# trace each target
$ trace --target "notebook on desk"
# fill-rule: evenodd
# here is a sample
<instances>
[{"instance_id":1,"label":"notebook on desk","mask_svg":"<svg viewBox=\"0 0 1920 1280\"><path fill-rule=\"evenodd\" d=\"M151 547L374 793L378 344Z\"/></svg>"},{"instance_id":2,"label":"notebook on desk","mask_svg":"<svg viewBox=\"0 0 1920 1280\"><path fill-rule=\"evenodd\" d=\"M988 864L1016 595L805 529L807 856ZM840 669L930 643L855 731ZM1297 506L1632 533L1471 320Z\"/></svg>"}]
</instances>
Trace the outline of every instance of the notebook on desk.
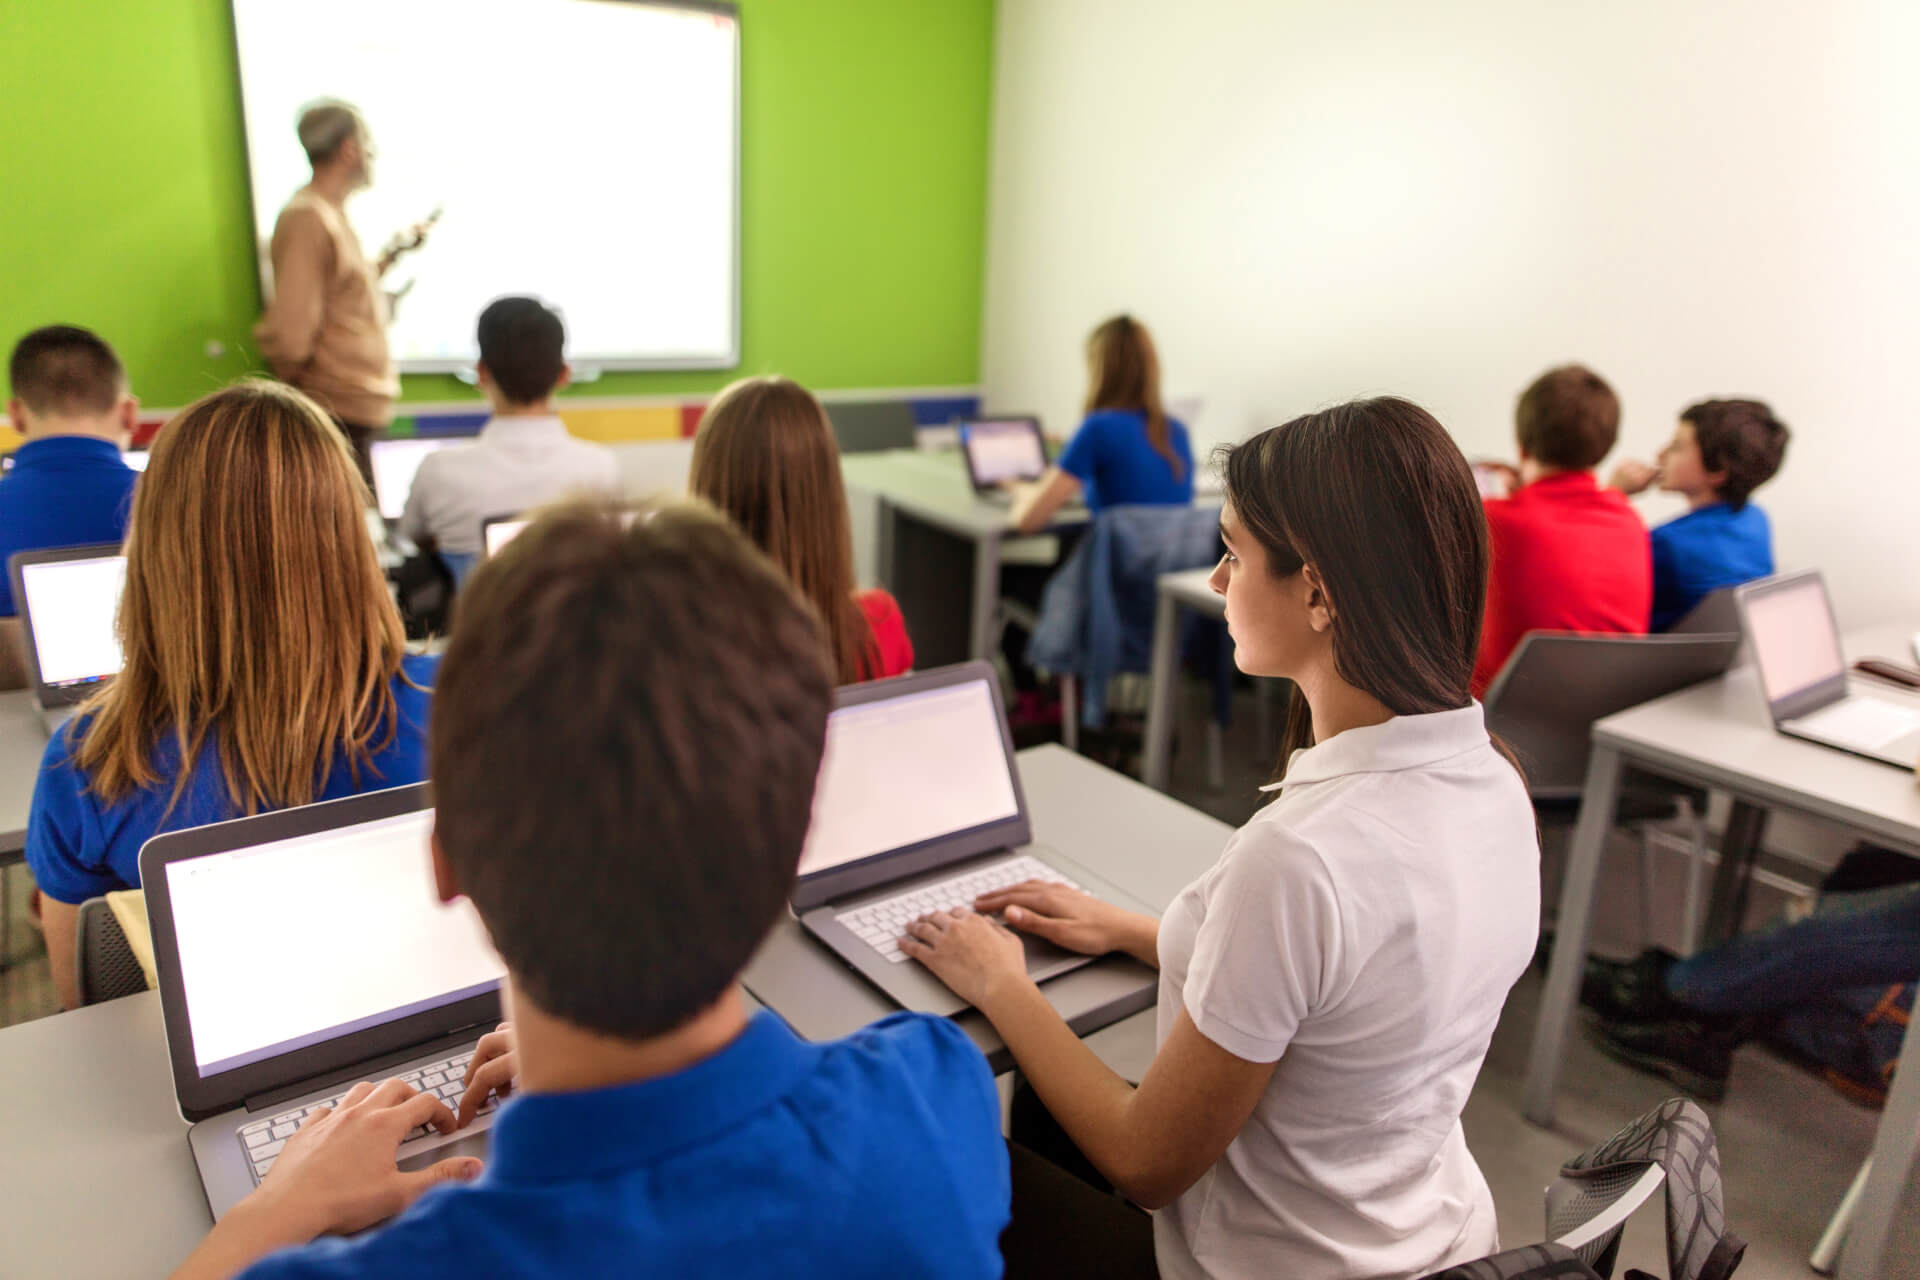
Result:
<instances>
[{"instance_id":1,"label":"notebook on desk","mask_svg":"<svg viewBox=\"0 0 1920 1280\"><path fill-rule=\"evenodd\" d=\"M117 615L126 573L126 562L119 543L15 553L9 560L8 569L22 626L29 685L49 736L74 714L79 705L119 672L124 662L117 630Z\"/></svg>"},{"instance_id":2,"label":"notebook on desk","mask_svg":"<svg viewBox=\"0 0 1920 1280\"><path fill-rule=\"evenodd\" d=\"M144 845L140 857L175 1094L210 1209L217 1220L260 1182L306 1116L361 1081L401 1077L458 1109L465 1069L478 1039L498 1024L503 966L469 902L438 900L427 846L434 815L424 783L157 836ZM399 1148L400 1168L415 1169L452 1155L484 1155L492 1104L468 1129L449 1135L417 1129Z\"/></svg>"}]
</instances>

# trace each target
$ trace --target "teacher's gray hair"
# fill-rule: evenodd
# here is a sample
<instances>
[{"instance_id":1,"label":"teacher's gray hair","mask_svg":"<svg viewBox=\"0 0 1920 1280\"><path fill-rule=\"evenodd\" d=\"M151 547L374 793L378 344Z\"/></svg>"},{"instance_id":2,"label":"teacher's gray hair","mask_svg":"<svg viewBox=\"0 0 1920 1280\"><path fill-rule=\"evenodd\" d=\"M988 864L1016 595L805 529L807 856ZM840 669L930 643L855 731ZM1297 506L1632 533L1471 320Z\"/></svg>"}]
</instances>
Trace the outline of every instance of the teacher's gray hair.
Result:
<instances>
[{"instance_id":1,"label":"teacher's gray hair","mask_svg":"<svg viewBox=\"0 0 1920 1280\"><path fill-rule=\"evenodd\" d=\"M350 104L336 99L321 99L302 108L297 125L297 135L310 163L318 165L327 161L350 139L364 133L364 122L358 110Z\"/></svg>"}]
</instances>

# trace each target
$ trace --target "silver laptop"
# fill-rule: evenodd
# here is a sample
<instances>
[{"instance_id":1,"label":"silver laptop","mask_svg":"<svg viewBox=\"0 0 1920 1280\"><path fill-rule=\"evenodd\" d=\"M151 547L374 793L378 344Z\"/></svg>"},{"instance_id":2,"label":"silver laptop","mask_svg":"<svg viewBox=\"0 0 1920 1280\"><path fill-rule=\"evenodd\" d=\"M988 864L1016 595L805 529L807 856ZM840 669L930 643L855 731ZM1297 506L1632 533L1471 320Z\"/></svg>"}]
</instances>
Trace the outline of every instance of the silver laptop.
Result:
<instances>
[{"instance_id":1,"label":"silver laptop","mask_svg":"<svg viewBox=\"0 0 1920 1280\"><path fill-rule=\"evenodd\" d=\"M140 858L176 1097L210 1208L216 1220L255 1187L311 1109L336 1100L357 1082L399 1076L457 1108L474 1043L498 1023L503 966L470 904L439 902L427 849L434 814L423 784L157 836L143 847ZM400 1148L400 1167L413 1170L453 1154L484 1156L492 1105L467 1129L451 1135L417 1129Z\"/></svg>"},{"instance_id":2,"label":"silver laptop","mask_svg":"<svg viewBox=\"0 0 1920 1280\"><path fill-rule=\"evenodd\" d=\"M1049 464L1039 419L1029 415L1009 415L962 422L958 426L962 455L974 492L982 500L1002 504L1010 503L1011 495L1002 487L1007 481L1032 482L1042 478Z\"/></svg>"},{"instance_id":3,"label":"silver laptop","mask_svg":"<svg viewBox=\"0 0 1920 1280\"><path fill-rule=\"evenodd\" d=\"M389 523L397 522L401 517L417 471L427 455L447 446L472 442L472 437L431 436L381 439L373 440L369 449L376 503L382 517Z\"/></svg>"},{"instance_id":4,"label":"silver laptop","mask_svg":"<svg viewBox=\"0 0 1920 1280\"><path fill-rule=\"evenodd\" d=\"M1776 729L1785 734L1913 770L1920 756L1920 701L1860 692L1849 679L1841 640L1824 582L1818 571L1806 571L1756 582L1737 589L1736 600Z\"/></svg>"},{"instance_id":5,"label":"silver laptop","mask_svg":"<svg viewBox=\"0 0 1920 1280\"><path fill-rule=\"evenodd\" d=\"M491 558L495 556L531 523L531 519L523 515L489 517L482 522L482 544L484 558Z\"/></svg>"},{"instance_id":6,"label":"silver laptop","mask_svg":"<svg viewBox=\"0 0 1920 1280\"><path fill-rule=\"evenodd\" d=\"M8 569L21 622L30 687L49 736L57 730L85 700L119 672L123 661L116 624L127 564L119 543L87 546L15 553L9 560Z\"/></svg>"},{"instance_id":7,"label":"silver laptop","mask_svg":"<svg viewBox=\"0 0 1920 1280\"><path fill-rule=\"evenodd\" d=\"M791 904L803 927L905 1009L952 1015L969 1006L900 949L899 940L909 922L935 910L967 905L987 890L1038 878L1081 888L1112 901L1126 902L1125 895L1080 870L1062 871L1050 850L1034 844L994 668L978 661L840 689L828 724L825 753ZM1040 982L1089 963L1091 959L1023 934L1029 972Z\"/></svg>"}]
</instances>

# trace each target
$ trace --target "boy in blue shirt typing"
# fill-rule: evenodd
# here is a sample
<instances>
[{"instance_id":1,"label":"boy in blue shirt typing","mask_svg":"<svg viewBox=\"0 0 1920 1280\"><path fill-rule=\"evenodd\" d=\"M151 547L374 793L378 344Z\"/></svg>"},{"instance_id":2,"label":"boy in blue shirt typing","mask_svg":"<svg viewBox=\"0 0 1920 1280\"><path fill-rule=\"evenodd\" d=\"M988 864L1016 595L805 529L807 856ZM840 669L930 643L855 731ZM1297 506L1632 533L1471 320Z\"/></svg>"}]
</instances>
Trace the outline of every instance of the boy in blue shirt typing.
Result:
<instances>
[{"instance_id":1,"label":"boy in blue shirt typing","mask_svg":"<svg viewBox=\"0 0 1920 1280\"><path fill-rule=\"evenodd\" d=\"M807 830L832 691L819 624L766 559L717 515L693 505L661 508L626 525L616 510L580 505L550 511L471 577L436 689L430 758L437 805L432 868L443 897L469 896L508 968L503 993L511 1022L481 1042L458 1115L398 1080L364 1085L293 1137L264 1183L219 1223L179 1275L268 1278L374 1276L997 1276L1009 1198L1008 1164L991 1077L979 1052L949 1020L897 1014L839 1042L803 1043L771 1012L749 1013L736 977L784 906ZM458 1157L412 1174L395 1168L396 1145L415 1124L456 1128L492 1090L507 1091L486 1163Z\"/></svg>"},{"instance_id":2,"label":"boy in blue shirt typing","mask_svg":"<svg viewBox=\"0 0 1920 1280\"><path fill-rule=\"evenodd\" d=\"M1628 460L1615 469L1612 486L1632 496L1658 483L1661 490L1683 495L1691 511L1651 531L1654 585L1651 631L1664 632L1682 619L1710 592L1772 575L1775 571L1769 522L1764 512L1749 501L1750 495L1780 469L1790 432L1765 403L1755 400L1703 400L1683 411L1673 437L1654 464Z\"/></svg>"}]
</instances>

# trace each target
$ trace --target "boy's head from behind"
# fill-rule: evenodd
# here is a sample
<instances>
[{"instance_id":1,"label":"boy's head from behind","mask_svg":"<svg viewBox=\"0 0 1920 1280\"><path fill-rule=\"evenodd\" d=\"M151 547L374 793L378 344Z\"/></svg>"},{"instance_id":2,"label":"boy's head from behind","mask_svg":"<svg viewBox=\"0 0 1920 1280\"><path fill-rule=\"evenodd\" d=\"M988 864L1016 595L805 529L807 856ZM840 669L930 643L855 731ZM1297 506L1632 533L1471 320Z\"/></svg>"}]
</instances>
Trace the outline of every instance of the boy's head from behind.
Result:
<instances>
[{"instance_id":1,"label":"boy's head from behind","mask_svg":"<svg viewBox=\"0 0 1920 1280\"><path fill-rule=\"evenodd\" d=\"M564 358L565 330L560 315L533 297L509 296L493 300L480 315L477 328L481 384L498 402L508 406L532 406L545 400L568 381L569 371Z\"/></svg>"},{"instance_id":2,"label":"boy's head from behind","mask_svg":"<svg viewBox=\"0 0 1920 1280\"><path fill-rule=\"evenodd\" d=\"M1516 436L1522 459L1556 471L1580 471L1596 468L1616 444L1621 409L1616 395L1606 382L1584 366L1570 365L1546 371L1521 394L1516 409Z\"/></svg>"},{"instance_id":3,"label":"boy's head from behind","mask_svg":"<svg viewBox=\"0 0 1920 1280\"><path fill-rule=\"evenodd\" d=\"M1665 487L1685 490L1688 471L1698 472L1695 483L1710 490L1712 496L1738 510L1744 507L1753 491L1773 477L1782 463L1790 432L1763 401L1739 399L1719 399L1700 402L1682 411L1676 437L1663 457L1666 474ZM1688 457L1688 434L1698 453Z\"/></svg>"},{"instance_id":4,"label":"boy's head from behind","mask_svg":"<svg viewBox=\"0 0 1920 1280\"><path fill-rule=\"evenodd\" d=\"M112 347L90 330L70 325L51 325L29 332L13 347L9 367L10 394L9 413L17 427L30 434L47 427L58 433L89 424L99 424L95 434L111 435L131 431L137 407L129 394L126 370Z\"/></svg>"},{"instance_id":5,"label":"boy's head from behind","mask_svg":"<svg viewBox=\"0 0 1920 1280\"><path fill-rule=\"evenodd\" d=\"M719 515L693 503L664 507L632 519L607 506L579 504L551 510L478 570L463 591L458 622L438 677L430 738L438 849L458 889L473 900L523 997L578 1028L633 1041L663 1035L715 1003L741 971L786 901L807 830L832 691L818 622L773 565Z\"/></svg>"}]
</instances>

